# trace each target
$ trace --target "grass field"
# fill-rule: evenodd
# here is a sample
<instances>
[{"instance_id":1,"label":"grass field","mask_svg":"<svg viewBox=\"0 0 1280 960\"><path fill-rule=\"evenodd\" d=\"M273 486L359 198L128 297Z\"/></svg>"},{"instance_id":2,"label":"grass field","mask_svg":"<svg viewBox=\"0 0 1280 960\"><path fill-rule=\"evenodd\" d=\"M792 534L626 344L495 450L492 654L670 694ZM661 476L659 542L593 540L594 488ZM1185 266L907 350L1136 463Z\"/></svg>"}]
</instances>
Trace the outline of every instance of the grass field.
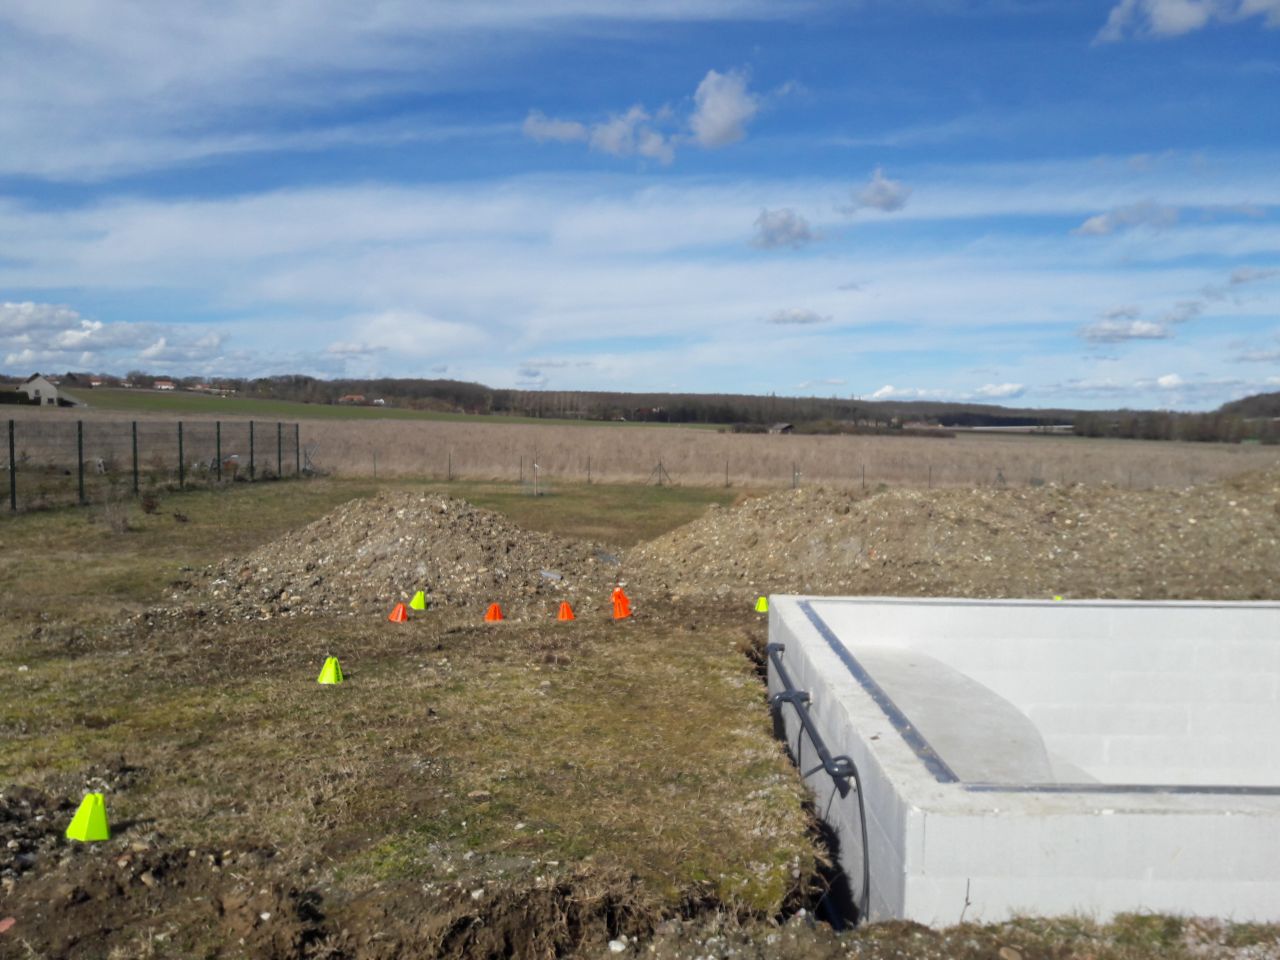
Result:
<instances>
[{"instance_id":1,"label":"grass field","mask_svg":"<svg viewBox=\"0 0 1280 960\"><path fill-rule=\"evenodd\" d=\"M100 508L54 510L7 519L0 563L0 655L8 693L0 701L0 916L15 921L0 937L0 957L321 957L606 955L611 939L629 956L787 958L1091 957L1095 960L1277 956L1278 930L1268 926L1133 915L1104 926L1072 918L929 931L903 924L874 925L846 935L788 916L820 895L818 844L798 779L774 738L751 653L763 641L764 625L752 612L711 604L642 612L635 621L484 625L442 609L400 626L337 616L225 623L205 616L182 584L225 554L242 555L350 499L385 489L426 490L421 481L314 480L166 494L153 514L131 507L123 527ZM524 527L597 538L621 548L690 520L736 494L725 489L564 485L537 499L511 484L455 483L434 487L507 513ZM106 844L70 845L60 833L85 789L105 791L115 836ZM314 676L328 654L340 655L347 678L341 687L318 687Z\"/></svg>"},{"instance_id":2,"label":"grass field","mask_svg":"<svg viewBox=\"0 0 1280 960\"><path fill-rule=\"evenodd\" d=\"M282 955L273 927L293 942L317 934L287 890L308 883L335 918L323 928L336 947L368 908L399 902L410 927L399 932L415 955L491 952L486 939L449 932L486 916L499 937L528 936L539 954L585 937L638 933L704 899L729 916L772 916L814 876L815 857L799 787L769 729L738 622L688 624L655 611L646 627L587 620L573 625L511 623L495 630L444 609L399 628L384 620L304 618L261 623L209 622L177 610L126 620L159 603L203 565L250 548L372 490L370 483L320 480L165 495L155 513L131 512L125 531L92 507L21 515L7 522L0 588L7 598L0 650L22 690L0 704L0 803L15 790L46 819L36 825L0 812L0 839L37 864L0 896L0 914L13 914L40 951L56 955L87 934L103 954L211 956L232 925L253 957ZM533 498L505 485L454 485L450 491L503 508L529 526L599 536L619 546L653 535L731 498L725 491L598 488ZM104 783L116 833L107 852L139 862L122 894L98 872L102 851L59 839L66 806ZM107 898L109 918L61 908L65 884ZM347 682L332 691L314 684L319 665L329 653L341 656ZM243 880L254 908L242 917L229 908ZM433 933L414 918L426 911L444 925ZM546 917L528 916L530 900L544 902ZM219 910L191 907L197 890ZM33 910L55 904L35 930Z\"/></svg>"},{"instance_id":3,"label":"grass field","mask_svg":"<svg viewBox=\"0 0 1280 960\"><path fill-rule=\"evenodd\" d=\"M349 420L360 421L381 420L574 426L647 427L670 426L662 423L649 423L586 421L577 419L537 418L502 415L478 415L369 406L317 404L263 398L223 397L194 393L115 388L98 388L73 394L85 403L89 410L135 415L203 416L225 418L254 418L270 420ZM708 425L693 425L705 429Z\"/></svg>"}]
</instances>

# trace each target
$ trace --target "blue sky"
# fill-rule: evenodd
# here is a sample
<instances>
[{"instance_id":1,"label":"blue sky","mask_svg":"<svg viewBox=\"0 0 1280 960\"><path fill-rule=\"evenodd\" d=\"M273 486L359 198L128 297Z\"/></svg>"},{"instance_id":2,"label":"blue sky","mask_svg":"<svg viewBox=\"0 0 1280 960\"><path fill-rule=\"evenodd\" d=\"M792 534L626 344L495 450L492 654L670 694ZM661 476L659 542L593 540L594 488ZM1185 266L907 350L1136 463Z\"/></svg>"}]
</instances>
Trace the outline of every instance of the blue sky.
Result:
<instances>
[{"instance_id":1,"label":"blue sky","mask_svg":"<svg viewBox=\"0 0 1280 960\"><path fill-rule=\"evenodd\" d=\"M1280 0L363 0L178 3L8 0L0 19L0 372L131 369L180 375L442 376L534 390L623 389L980 400L1035 406L1209 408L1247 393L1280 389Z\"/></svg>"}]
</instances>

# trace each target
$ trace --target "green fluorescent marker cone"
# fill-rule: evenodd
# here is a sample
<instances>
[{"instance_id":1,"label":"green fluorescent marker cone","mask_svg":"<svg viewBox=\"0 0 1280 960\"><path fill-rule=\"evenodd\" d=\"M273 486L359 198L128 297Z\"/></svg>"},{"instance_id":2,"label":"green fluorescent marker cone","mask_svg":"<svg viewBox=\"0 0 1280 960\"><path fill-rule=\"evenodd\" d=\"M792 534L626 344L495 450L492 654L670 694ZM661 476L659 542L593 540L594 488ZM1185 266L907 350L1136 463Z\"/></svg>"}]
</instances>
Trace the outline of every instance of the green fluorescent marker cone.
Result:
<instances>
[{"instance_id":1,"label":"green fluorescent marker cone","mask_svg":"<svg viewBox=\"0 0 1280 960\"><path fill-rule=\"evenodd\" d=\"M85 796L66 831L66 838L83 842L104 841L110 839L110 834L105 806L104 796L100 793L90 793Z\"/></svg>"},{"instance_id":2,"label":"green fluorescent marker cone","mask_svg":"<svg viewBox=\"0 0 1280 960\"><path fill-rule=\"evenodd\" d=\"M338 659L333 656L329 656L326 660L320 673L317 679L317 683L322 684L341 684L343 681L343 674Z\"/></svg>"}]
</instances>

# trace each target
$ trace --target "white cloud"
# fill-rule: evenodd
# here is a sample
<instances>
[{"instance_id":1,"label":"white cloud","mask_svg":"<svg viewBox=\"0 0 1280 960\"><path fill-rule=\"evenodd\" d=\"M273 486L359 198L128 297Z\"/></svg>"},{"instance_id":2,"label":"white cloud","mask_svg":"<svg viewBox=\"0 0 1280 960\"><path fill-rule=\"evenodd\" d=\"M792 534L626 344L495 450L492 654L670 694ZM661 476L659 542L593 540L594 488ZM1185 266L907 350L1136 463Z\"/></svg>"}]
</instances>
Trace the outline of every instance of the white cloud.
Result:
<instances>
[{"instance_id":1,"label":"white cloud","mask_svg":"<svg viewBox=\"0 0 1280 960\"><path fill-rule=\"evenodd\" d=\"M1015 383L1005 383L1001 384L987 384L974 390L974 395L978 397L996 399L1005 399L1019 397L1025 393L1026 389L1025 384Z\"/></svg>"},{"instance_id":2,"label":"white cloud","mask_svg":"<svg viewBox=\"0 0 1280 960\"><path fill-rule=\"evenodd\" d=\"M959 394L941 389L919 388L899 388L892 385L886 384L871 394L870 399L879 400L900 399L904 400L917 399L937 399L941 398L960 399L967 398L964 393Z\"/></svg>"},{"instance_id":3,"label":"white cloud","mask_svg":"<svg viewBox=\"0 0 1280 960\"><path fill-rule=\"evenodd\" d=\"M1126 319L1130 320L1138 318L1141 314L1141 308L1135 305L1122 305L1107 310L1103 315L1104 318L1110 320L1117 320Z\"/></svg>"},{"instance_id":4,"label":"white cloud","mask_svg":"<svg viewBox=\"0 0 1280 960\"><path fill-rule=\"evenodd\" d=\"M910 187L886 177L881 167L876 167L868 183L854 194L854 201L851 206L844 208L844 212L853 213L861 209L875 209L885 212L897 212L905 207L912 191Z\"/></svg>"},{"instance_id":5,"label":"white cloud","mask_svg":"<svg viewBox=\"0 0 1280 960\"><path fill-rule=\"evenodd\" d=\"M186 363L207 364L217 360L224 336L218 333L209 333L193 341L170 343L168 336L162 336L139 353L140 359L153 363Z\"/></svg>"},{"instance_id":6,"label":"white cloud","mask_svg":"<svg viewBox=\"0 0 1280 960\"><path fill-rule=\"evenodd\" d=\"M1077 236L1106 236L1123 229L1143 226L1158 230L1171 227L1177 223L1180 214L1176 208L1157 204L1152 201L1143 201L1138 203L1114 208L1108 212L1090 217L1072 231Z\"/></svg>"},{"instance_id":7,"label":"white cloud","mask_svg":"<svg viewBox=\"0 0 1280 960\"><path fill-rule=\"evenodd\" d=\"M636 105L624 114L614 115L607 121L594 125L591 129L588 142L593 149L615 156L624 157L638 154L668 164L674 160L674 149L668 137L650 126L651 117L643 107Z\"/></svg>"},{"instance_id":8,"label":"white cloud","mask_svg":"<svg viewBox=\"0 0 1280 960\"><path fill-rule=\"evenodd\" d=\"M757 247L767 249L782 247L800 248L814 240L814 235L807 220L791 208L783 208L776 210L763 209L754 223L756 233L752 240L752 244Z\"/></svg>"},{"instance_id":9,"label":"white cloud","mask_svg":"<svg viewBox=\"0 0 1280 960\"><path fill-rule=\"evenodd\" d=\"M581 122L548 118L542 111L531 110L522 125L524 135L538 142L554 141L559 142L585 141L589 135L586 128Z\"/></svg>"},{"instance_id":10,"label":"white cloud","mask_svg":"<svg viewBox=\"0 0 1280 960\"><path fill-rule=\"evenodd\" d=\"M1079 329L1079 335L1092 343L1110 343L1137 340L1167 339L1172 335L1165 324L1141 320L1104 319Z\"/></svg>"},{"instance_id":11,"label":"white cloud","mask_svg":"<svg viewBox=\"0 0 1280 960\"><path fill-rule=\"evenodd\" d=\"M0 346L8 366L21 367L36 363L54 369L97 365L99 369L119 369L145 361L161 362L190 361L213 365L224 359L220 351L226 335L203 327L169 326L146 323L108 322L84 317L77 311L65 305L25 302L0 304Z\"/></svg>"},{"instance_id":12,"label":"white cloud","mask_svg":"<svg viewBox=\"0 0 1280 960\"><path fill-rule=\"evenodd\" d=\"M1233 22L1261 16L1268 27L1280 26L1280 0L1121 0L1112 9L1095 42L1102 43L1115 42L1132 36L1169 37L1183 35L1203 28L1212 21Z\"/></svg>"},{"instance_id":13,"label":"white cloud","mask_svg":"<svg viewBox=\"0 0 1280 960\"><path fill-rule=\"evenodd\" d=\"M1006 383L1002 384L987 384L971 391L940 388L902 388L887 384L873 392L868 399L874 400L911 400L944 399L954 401L1011 399L1023 395L1027 389L1024 384Z\"/></svg>"},{"instance_id":14,"label":"white cloud","mask_svg":"<svg viewBox=\"0 0 1280 960\"><path fill-rule=\"evenodd\" d=\"M1241 285L1260 281L1280 275L1280 268L1265 268L1243 267L1235 270L1231 273L1229 280L1230 285Z\"/></svg>"},{"instance_id":15,"label":"white cloud","mask_svg":"<svg viewBox=\"0 0 1280 960\"><path fill-rule=\"evenodd\" d=\"M47 334L78 329L84 320L78 312L66 306L26 301L18 303L9 302L0 303L0 338L6 339L35 331Z\"/></svg>"},{"instance_id":16,"label":"white cloud","mask_svg":"<svg viewBox=\"0 0 1280 960\"><path fill-rule=\"evenodd\" d=\"M538 0L470 0L466 2L407 3L396 0L336 4L328 0L273 0L257 3L159 5L78 0L70 11L65 5L18 2L0 5L0 63L23 82L0 84L0 172L85 180L191 162L228 152L305 147L312 139L324 140L341 127L318 127L317 115L349 116L351 105L408 92L422 97L453 88L458 75L498 70L503 61L553 29L590 37L616 31L619 24L787 19L805 16L812 3L775 4L762 0ZM296 137L270 131L262 118L301 119ZM432 135L434 119L425 116L417 125ZM417 139L423 130L400 131Z\"/></svg>"},{"instance_id":17,"label":"white cloud","mask_svg":"<svg viewBox=\"0 0 1280 960\"><path fill-rule=\"evenodd\" d=\"M1280 348L1274 349L1252 349L1246 350L1231 358L1233 362L1254 363L1280 363Z\"/></svg>"},{"instance_id":18,"label":"white cloud","mask_svg":"<svg viewBox=\"0 0 1280 960\"><path fill-rule=\"evenodd\" d=\"M349 357L368 356L382 351L386 348L359 342L334 341L325 348L325 352L334 356Z\"/></svg>"},{"instance_id":19,"label":"white cloud","mask_svg":"<svg viewBox=\"0 0 1280 960\"><path fill-rule=\"evenodd\" d=\"M732 70L723 75L712 68L704 77L694 94L695 110L689 121L695 140L705 148L717 148L739 141L745 137L747 125L759 111L759 98L747 90L747 77L744 71Z\"/></svg>"},{"instance_id":20,"label":"white cloud","mask_svg":"<svg viewBox=\"0 0 1280 960\"><path fill-rule=\"evenodd\" d=\"M525 135L540 142L551 140L562 142L586 141L592 149L617 157L641 156L665 164L674 162L677 142L694 143L705 149L714 149L744 139L746 126L759 110L759 98L748 90L745 71L732 71L722 74L710 69L694 93L694 109L685 122L692 134L686 136L679 132L682 123L671 108L665 107L652 113L640 103L623 112L611 114L607 119L589 126L578 121L549 118L539 110L531 110L521 127Z\"/></svg>"},{"instance_id":21,"label":"white cloud","mask_svg":"<svg viewBox=\"0 0 1280 960\"><path fill-rule=\"evenodd\" d=\"M830 322L833 317L822 315L813 310L803 309L778 309L767 318L766 322L777 325L812 325Z\"/></svg>"},{"instance_id":22,"label":"white cloud","mask_svg":"<svg viewBox=\"0 0 1280 960\"><path fill-rule=\"evenodd\" d=\"M1186 385L1182 377L1176 374L1166 374L1156 378L1156 385L1160 388L1166 390L1171 390L1180 388Z\"/></svg>"},{"instance_id":23,"label":"white cloud","mask_svg":"<svg viewBox=\"0 0 1280 960\"><path fill-rule=\"evenodd\" d=\"M1203 300L1184 300L1177 303L1165 313L1162 319L1167 324L1182 324L1201 316L1206 305Z\"/></svg>"},{"instance_id":24,"label":"white cloud","mask_svg":"<svg viewBox=\"0 0 1280 960\"><path fill-rule=\"evenodd\" d=\"M1168 294L1183 291L1193 298L1210 278L1198 256L1221 258L1220 283L1245 263L1258 270L1276 266L1280 229L1265 223L1202 231L1196 224L1138 245L1140 264L1129 270L1119 258L1132 254L1124 242L1083 243L1066 236L1002 235L979 221L990 211L1035 206L1031 194L1012 204L994 185L1009 178L959 169L929 176L902 216L922 217L920 201L945 194L941 217L972 217L983 236L969 245L935 237L927 224L912 223L908 243L859 231L842 231L829 199L848 184L837 181L622 177L609 174L542 175L407 186L318 186L220 198L128 198L53 209L0 198L0 289L27 291L85 289L95 304L125 302L142 290L140 303L190 305L192 324L147 328L133 352L103 353L91 369L126 370L163 335L169 348L218 325L256 355L242 366L248 373L342 371L411 375L447 360L454 375L509 387L526 358L573 356L575 341L598 340L617 357L583 372L536 368L577 389L657 389L673 380L708 384L708 389L764 388L835 374L856 384L925 382L926 368L901 360L904 351L923 361L930 350L989 355L986 371L969 373L966 388L1022 382L1040 399L1044 380L1088 375L1095 358L1060 354L1037 363L1025 358L1055 352L1045 339L1116 310L1165 327L1170 336L1116 352L1123 360L1106 371L1137 377L1126 365L1141 360L1159 368L1145 372L1213 370L1240 350L1229 338L1274 326L1273 280L1231 289L1258 293L1229 315L1188 328L1169 326L1165 314L1189 316ZM834 223L831 256L761 256L744 249L744 228L760 211L825 211L809 228L818 234ZM71 311L52 333L0 344L0 356L49 348L56 335L102 321L83 349L117 326L111 315L84 316ZM1088 167L1048 175L1043 193L1056 204ZM829 323L764 325L779 307L803 308ZM335 341L383 349L369 360L325 352ZM771 343L766 365L777 379L766 381L753 326ZM672 350L671 337L697 340L706 350ZM856 297L836 289L853 277L868 281ZM76 351L51 369L79 368ZM1255 252L1239 253L1239 230Z\"/></svg>"}]
</instances>

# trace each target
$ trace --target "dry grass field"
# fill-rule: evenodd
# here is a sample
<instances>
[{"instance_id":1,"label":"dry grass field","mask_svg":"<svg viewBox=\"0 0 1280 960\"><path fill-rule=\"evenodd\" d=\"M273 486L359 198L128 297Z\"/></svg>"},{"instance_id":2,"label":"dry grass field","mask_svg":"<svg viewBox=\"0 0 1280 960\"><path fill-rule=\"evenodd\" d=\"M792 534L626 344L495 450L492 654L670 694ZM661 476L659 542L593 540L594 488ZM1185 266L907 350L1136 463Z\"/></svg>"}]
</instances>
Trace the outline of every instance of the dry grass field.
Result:
<instances>
[{"instance_id":1,"label":"dry grass field","mask_svg":"<svg viewBox=\"0 0 1280 960\"><path fill-rule=\"evenodd\" d=\"M338 477L459 479L531 483L536 461L541 483L645 483L660 462L673 484L746 488L789 487L798 473L798 484L875 490L881 486L925 488L1086 484L1138 489L1194 485L1280 464L1280 448L1255 445L1201 444L1027 435L961 434L953 438L854 436L749 435L701 429L511 424L476 418L464 421L300 420L300 443L320 471ZM120 423L120 413L15 408L29 436L43 423L64 433L76 417L86 420L86 436L105 434L94 423ZM190 417L192 441L187 459L211 455L209 418ZM259 421L259 457L266 466L275 466L275 424ZM119 450L86 447L86 456L103 456L123 463L128 453L118 440ZM74 459L74 445L64 441L59 456ZM248 454L228 440L222 453ZM292 469L292 450L286 437L286 473ZM227 427L227 436L244 434L243 427ZM139 416L143 424L172 418ZM163 456L170 457L171 438L165 438Z\"/></svg>"},{"instance_id":2,"label":"dry grass field","mask_svg":"<svg viewBox=\"0 0 1280 960\"><path fill-rule=\"evenodd\" d=\"M953 439L916 437L751 435L677 429L620 431L609 427L534 427L446 423L396 424L302 423L302 444L315 450L314 461L342 476L370 476L376 452L379 476L429 476L512 481L520 478L522 459L524 480L529 482L535 457L545 481L584 482L589 472L593 481L625 483L645 482L660 461L675 484L711 486L729 484L739 488L790 486L797 470L800 484L839 487L957 487L1086 483L1139 488L1186 486L1280 463L1280 449L1268 447L1126 441L1046 436L959 435Z\"/></svg>"}]
</instances>

